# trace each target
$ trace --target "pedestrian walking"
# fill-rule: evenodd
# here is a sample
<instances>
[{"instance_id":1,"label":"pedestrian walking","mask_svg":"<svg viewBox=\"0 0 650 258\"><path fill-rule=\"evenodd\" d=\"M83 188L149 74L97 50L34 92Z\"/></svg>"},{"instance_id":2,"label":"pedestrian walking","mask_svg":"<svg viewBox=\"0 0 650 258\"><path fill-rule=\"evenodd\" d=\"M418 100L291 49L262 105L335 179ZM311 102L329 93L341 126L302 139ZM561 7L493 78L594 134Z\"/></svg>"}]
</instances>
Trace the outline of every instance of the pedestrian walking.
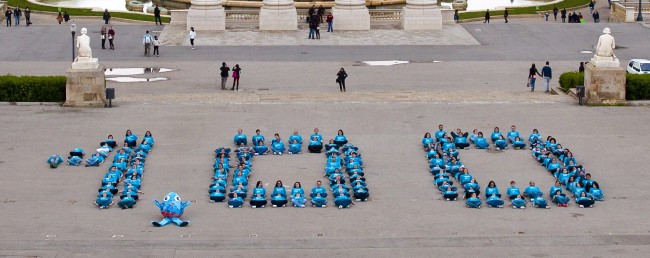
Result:
<instances>
[{"instance_id":1,"label":"pedestrian walking","mask_svg":"<svg viewBox=\"0 0 650 258\"><path fill-rule=\"evenodd\" d=\"M109 24L109 21L111 17L110 12L109 14L108 9L105 9L104 13L103 14L103 19L105 23L105 24Z\"/></svg>"},{"instance_id":2,"label":"pedestrian walking","mask_svg":"<svg viewBox=\"0 0 650 258\"><path fill-rule=\"evenodd\" d=\"M458 9L456 9L454 13L454 19L455 23L458 23L459 21L459 16Z\"/></svg>"},{"instance_id":3,"label":"pedestrian walking","mask_svg":"<svg viewBox=\"0 0 650 258\"><path fill-rule=\"evenodd\" d=\"M63 20L63 16L61 12L59 12L57 17L56 20L57 20L59 24L61 24Z\"/></svg>"},{"instance_id":4,"label":"pedestrian walking","mask_svg":"<svg viewBox=\"0 0 650 258\"><path fill-rule=\"evenodd\" d=\"M561 15L562 23L565 23L566 22L567 12L565 8L561 11Z\"/></svg>"},{"instance_id":5,"label":"pedestrian walking","mask_svg":"<svg viewBox=\"0 0 650 258\"><path fill-rule=\"evenodd\" d=\"M484 23L489 23L490 17L490 13L488 8L485 14L485 18Z\"/></svg>"},{"instance_id":6,"label":"pedestrian walking","mask_svg":"<svg viewBox=\"0 0 650 258\"><path fill-rule=\"evenodd\" d=\"M115 49L114 46L115 31L113 30L112 26L110 26L108 32L108 37L110 49L113 50Z\"/></svg>"},{"instance_id":7,"label":"pedestrian walking","mask_svg":"<svg viewBox=\"0 0 650 258\"><path fill-rule=\"evenodd\" d=\"M63 17L63 18L66 24L70 19L70 17L68 13L66 12L64 12Z\"/></svg>"},{"instance_id":8,"label":"pedestrian walking","mask_svg":"<svg viewBox=\"0 0 650 258\"><path fill-rule=\"evenodd\" d=\"M144 51L144 55L146 56L150 56L151 54L151 46L153 42L153 37L150 35L148 30L147 30L143 38Z\"/></svg>"},{"instance_id":9,"label":"pedestrian walking","mask_svg":"<svg viewBox=\"0 0 650 258\"><path fill-rule=\"evenodd\" d=\"M345 84L345 80L348 76L348 75L342 66L337 74L337 78L336 81L339 85L341 93L342 92L346 92Z\"/></svg>"},{"instance_id":10,"label":"pedestrian walking","mask_svg":"<svg viewBox=\"0 0 650 258\"><path fill-rule=\"evenodd\" d=\"M559 11L557 7L555 6L554 5L553 12L554 16L554 20L557 21L557 19L558 11Z\"/></svg>"},{"instance_id":11,"label":"pedestrian walking","mask_svg":"<svg viewBox=\"0 0 650 258\"><path fill-rule=\"evenodd\" d=\"M11 20L13 12L12 12L11 8L7 8L6 12L5 10L6 22L6 27L11 27L12 22Z\"/></svg>"},{"instance_id":12,"label":"pedestrian walking","mask_svg":"<svg viewBox=\"0 0 650 258\"><path fill-rule=\"evenodd\" d=\"M153 53L156 57L159 57L159 48L160 42L158 38L158 36L154 36L153 45L154 48Z\"/></svg>"},{"instance_id":13,"label":"pedestrian walking","mask_svg":"<svg viewBox=\"0 0 650 258\"><path fill-rule=\"evenodd\" d=\"M584 67L584 62L580 62L579 67L579 73L584 73L585 68Z\"/></svg>"},{"instance_id":14,"label":"pedestrian walking","mask_svg":"<svg viewBox=\"0 0 650 258\"><path fill-rule=\"evenodd\" d=\"M161 17L160 12L159 6L157 5L156 5L154 10L154 14L155 20L156 25L162 25Z\"/></svg>"},{"instance_id":15,"label":"pedestrian walking","mask_svg":"<svg viewBox=\"0 0 650 258\"><path fill-rule=\"evenodd\" d=\"M32 24L30 18L31 14L31 10L27 7L26 7L24 12L25 14L25 18L26 26L30 26Z\"/></svg>"},{"instance_id":16,"label":"pedestrian walking","mask_svg":"<svg viewBox=\"0 0 650 258\"><path fill-rule=\"evenodd\" d=\"M194 41L196 36L196 30L195 32L194 27L191 27L191 32L190 30L189 37L192 51L193 50L195 49L194 45Z\"/></svg>"},{"instance_id":17,"label":"pedestrian walking","mask_svg":"<svg viewBox=\"0 0 650 258\"><path fill-rule=\"evenodd\" d=\"M100 29L100 33L101 43L102 49L106 49L105 47L105 43L107 38L107 34L108 32L106 26L102 26L101 31Z\"/></svg>"},{"instance_id":18,"label":"pedestrian walking","mask_svg":"<svg viewBox=\"0 0 650 258\"><path fill-rule=\"evenodd\" d=\"M590 14L593 14L594 9L595 5L595 3L593 0L592 1L591 0L589 4L588 7L589 5Z\"/></svg>"},{"instance_id":19,"label":"pedestrian walking","mask_svg":"<svg viewBox=\"0 0 650 258\"><path fill-rule=\"evenodd\" d=\"M333 22L334 16L333 18L332 12L329 12L327 16L326 21L328 25L328 28L327 32L333 32Z\"/></svg>"},{"instance_id":20,"label":"pedestrian walking","mask_svg":"<svg viewBox=\"0 0 650 258\"><path fill-rule=\"evenodd\" d=\"M552 78L552 70L549 64L549 61L546 61L546 65L542 68L542 71L541 76L544 78L545 82L546 89L545 92L548 93L550 92L550 82Z\"/></svg>"},{"instance_id":21,"label":"pedestrian walking","mask_svg":"<svg viewBox=\"0 0 650 258\"><path fill-rule=\"evenodd\" d=\"M225 62L222 62L222 65L220 69L221 83L221 89L223 90L227 90L226 87L226 85L229 74L230 69Z\"/></svg>"},{"instance_id":22,"label":"pedestrian walking","mask_svg":"<svg viewBox=\"0 0 650 258\"><path fill-rule=\"evenodd\" d=\"M16 7L14 10L15 26L19 26L20 22L20 17L22 16L22 12L19 7Z\"/></svg>"},{"instance_id":23,"label":"pedestrian walking","mask_svg":"<svg viewBox=\"0 0 650 258\"><path fill-rule=\"evenodd\" d=\"M237 63L233 69L232 68L233 85L231 89L231 90L235 90L238 91L239 81L241 73L241 69L239 65Z\"/></svg>"},{"instance_id":24,"label":"pedestrian walking","mask_svg":"<svg viewBox=\"0 0 650 258\"><path fill-rule=\"evenodd\" d=\"M508 23L508 17L509 13L508 9L505 9L504 11L504 15L505 23Z\"/></svg>"},{"instance_id":25,"label":"pedestrian walking","mask_svg":"<svg viewBox=\"0 0 650 258\"><path fill-rule=\"evenodd\" d=\"M593 13L592 17L593 15L594 21L595 23L599 23L600 19L600 17L598 12L597 10Z\"/></svg>"},{"instance_id":26,"label":"pedestrian walking","mask_svg":"<svg viewBox=\"0 0 650 258\"><path fill-rule=\"evenodd\" d=\"M549 15L550 15L548 11L546 11L545 14L545 21L548 21Z\"/></svg>"},{"instance_id":27,"label":"pedestrian walking","mask_svg":"<svg viewBox=\"0 0 650 258\"><path fill-rule=\"evenodd\" d=\"M535 66L534 62L529 70L528 81L529 79L529 81L527 85L531 88L531 92L533 92L534 91L536 78L539 74L540 77L542 75L540 74Z\"/></svg>"}]
</instances>

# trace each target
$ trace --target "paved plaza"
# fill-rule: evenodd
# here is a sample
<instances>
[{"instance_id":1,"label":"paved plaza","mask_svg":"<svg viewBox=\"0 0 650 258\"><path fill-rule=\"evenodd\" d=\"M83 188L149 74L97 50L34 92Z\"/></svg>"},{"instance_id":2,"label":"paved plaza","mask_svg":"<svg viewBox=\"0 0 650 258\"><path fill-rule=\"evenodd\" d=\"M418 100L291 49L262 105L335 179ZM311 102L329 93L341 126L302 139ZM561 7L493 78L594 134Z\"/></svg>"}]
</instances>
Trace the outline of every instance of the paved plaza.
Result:
<instances>
[{"instance_id":1,"label":"paved plaza","mask_svg":"<svg viewBox=\"0 0 650 258\"><path fill-rule=\"evenodd\" d=\"M510 24L463 24L446 27L444 35L388 31L339 34L315 43L297 32L278 34L243 31L207 34L194 52L185 45L183 32L174 32L172 27L138 23L115 23L120 39L115 51L99 49L98 37L92 38L93 54L107 68L165 67L174 71L133 75L134 79L163 77L166 81L125 83L108 81L106 86L117 89L113 108L97 109L65 108L54 105L0 105L0 172L0 257L226 257L441 257L643 257L650 249L649 202L645 195L650 182L646 175L650 145L644 136L650 123L648 106L620 107L581 107L568 94L544 94L539 80L536 92L530 92L525 79L530 63L552 62L555 88L561 72L576 70L578 63L592 57L581 50L592 50L603 27L610 26L622 49L615 50L622 63L632 58L647 58L647 28L637 24L546 24L540 21L510 19ZM442 123L447 131L478 129L488 134L496 125L505 130L514 123L524 136L537 127L543 136L552 135L573 153L601 185L607 199L589 210L576 207L543 209L466 209L463 201L445 202L434 186L420 142L425 132L433 130ZM362 154L371 198L348 209L293 208L231 209L224 203L209 203L208 189L216 146L229 146L238 127L250 136L259 128L267 138L277 132L285 139L294 130L307 137L316 126L328 140L341 128ZM123 210L116 206L102 211L93 206L102 175L109 166L48 168L45 159L54 152L64 156L76 146L90 152L111 133L120 143L127 128L140 136L150 129L157 142L147 161L140 200L133 209ZM63 75L70 62L70 33L66 26L36 25L30 28L0 28L0 72L22 75ZM503 193L511 179L521 187L534 180L546 195L554 180L531 156L529 150L489 151L470 149L460 151L460 157L483 188L493 179ZM306 154L254 157L251 181L263 180L268 190L278 178L287 186L298 180L307 191L322 177L325 155ZM192 201L182 218L192 222L188 227L152 228L150 221L162 218L152 199L161 200L169 191L177 191L183 199ZM220 90L218 68L222 61L243 67L239 92ZM146 29L168 38L160 57L142 57L141 36ZM341 66L350 74L346 93L340 93L333 79ZM79 27L88 26L90 33L97 33L102 22L91 18L77 20ZM400 65L372 66L362 61L410 61Z\"/></svg>"}]
</instances>

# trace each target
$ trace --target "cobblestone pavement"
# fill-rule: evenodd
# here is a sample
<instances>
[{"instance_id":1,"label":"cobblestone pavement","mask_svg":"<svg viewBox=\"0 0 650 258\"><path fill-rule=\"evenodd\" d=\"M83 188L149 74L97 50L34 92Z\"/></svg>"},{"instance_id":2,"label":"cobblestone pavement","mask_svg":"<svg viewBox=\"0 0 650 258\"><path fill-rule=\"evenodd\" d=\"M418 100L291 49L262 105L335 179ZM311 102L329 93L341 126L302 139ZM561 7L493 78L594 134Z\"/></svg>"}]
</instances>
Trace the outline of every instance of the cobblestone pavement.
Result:
<instances>
[{"instance_id":1,"label":"cobblestone pavement","mask_svg":"<svg viewBox=\"0 0 650 258\"><path fill-rule=\"evenodd\" d=\"M333 33L321 32L321 39L315 40L308 39L308 31L304 30L278 32L256 31L251 30L247 31L203 32L198 31L195 45L200 46L280 46L303 45L479 45L478 41L471 36L464 28L458 25L445 25L442 30L431 32L419 32L399 30L342 31L337 31ZM189 33L184 26L166 25L163 30L160 37L163 45L172 46L189 46Z\"/></svg>"}]
</instances>

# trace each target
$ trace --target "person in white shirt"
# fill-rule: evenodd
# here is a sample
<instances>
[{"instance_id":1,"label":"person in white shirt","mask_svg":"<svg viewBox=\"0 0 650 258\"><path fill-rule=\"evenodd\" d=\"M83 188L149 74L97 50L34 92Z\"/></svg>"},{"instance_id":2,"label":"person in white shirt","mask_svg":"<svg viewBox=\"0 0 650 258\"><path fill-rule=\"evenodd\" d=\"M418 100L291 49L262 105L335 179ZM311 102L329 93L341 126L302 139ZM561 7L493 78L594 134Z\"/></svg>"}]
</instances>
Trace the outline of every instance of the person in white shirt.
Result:
<instances>
[{"instance_id":1,"label":"person in white shirt","mask_svg":"<svg viewBox=\"0 0 650 258\"><path fill-rule=\"evenodd\" d=\"M150 56L151 54L151 44L153 40L153 37L150 35L148 30L147 30L143 38L143 44L145 49L144 54L146 56Z\"/></svg>"},{"instance_id":2,"label":"person in white shirt","mask_svg":"<svg viewBox=\"0 0 650 258\"><path fill-rule=\"evenodd\" d=\"M153 44L154 48L153 53L155 56L159 57L159 48L160 42L157 36L154 36Z\"/></svg>"},{"instance_id":3,"label":"person in white shirt","mask_svg":"<svg viewBox=\"0 0 650 258\"><path fill-rule=\"evenodd\" d=\"M190 43L192 47L191 49L193 50L195 49L194 44L194 40L196 36L196 32L192 26L191 29L191 30L189 34L190 42Z\"/></svg>"}]
</instances>

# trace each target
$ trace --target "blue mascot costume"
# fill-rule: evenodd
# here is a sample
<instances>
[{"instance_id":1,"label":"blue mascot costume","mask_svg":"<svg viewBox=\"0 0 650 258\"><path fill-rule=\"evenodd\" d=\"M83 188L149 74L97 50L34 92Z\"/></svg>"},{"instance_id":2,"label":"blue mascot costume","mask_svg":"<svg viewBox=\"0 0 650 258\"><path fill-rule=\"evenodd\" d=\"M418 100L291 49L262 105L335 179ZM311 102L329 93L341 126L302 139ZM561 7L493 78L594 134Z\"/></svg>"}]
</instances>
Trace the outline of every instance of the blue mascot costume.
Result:
<instances>
[{"instance_id":1,"label":"blue mascot costume","mask_svg":"<svg viewBox=\"0 0 650 258\"><path fill-rule=\"evenodd\" d=\"M181 227L186 227L189 223L189 221L182 221L180 218L183 214L186 207L190 205L190 201L182 202L181 198L178 194L174 192L170 192L164 199L162 203L156 200L153 201L159 208L163 217L163 218L160 222L154 221L151 222L154 226L159 227L165 226L171 222Z\"/></svg>"}]
</instances>

